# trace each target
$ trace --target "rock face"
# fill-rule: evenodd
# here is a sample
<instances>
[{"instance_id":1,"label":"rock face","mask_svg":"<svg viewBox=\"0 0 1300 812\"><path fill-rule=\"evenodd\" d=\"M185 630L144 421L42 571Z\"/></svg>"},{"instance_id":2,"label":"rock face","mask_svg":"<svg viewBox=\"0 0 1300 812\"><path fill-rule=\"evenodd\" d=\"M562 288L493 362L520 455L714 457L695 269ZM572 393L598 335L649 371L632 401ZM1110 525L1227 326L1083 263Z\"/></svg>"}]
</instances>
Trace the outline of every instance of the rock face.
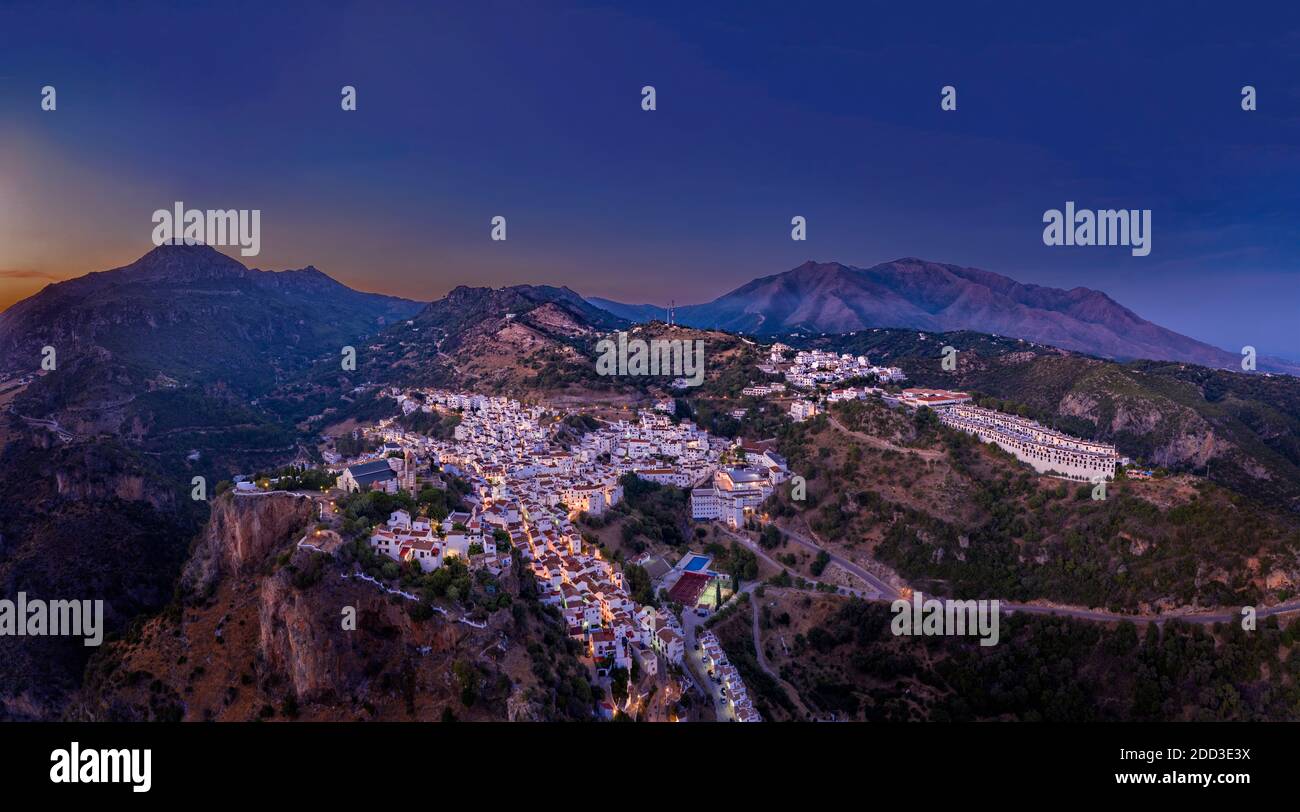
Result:
<instances>
[{"instance_id":1,"label":"rock face","mask_svg":"<svg viewBox=\"0 0 1300 812\"><path fill-rule=\"evenodd\" d=\"M507 720L511 722L525 722L542 721L543 717L536 703L521 686L516 686L507 699Z\"/></svg>"},{"instance_id":2,"label":"rock face","mask_svg":"<svg viewBox=\"0 0 1300 812\"><path fill-rule=\"evenodd\" d=\"M213 502L210 522L196 543L182 574L183 600L142 626L138 634L110 645L64 714L78 720L187 720L248 721L254 719L346 720L351 719L436 720L450 713L461 719L548 719L569 711L558 710L553 686L540 684L530 641L563 631L549 616L504 610L469 620L464 605L447 601L422 606L356 574L355 564L295 545L314 517L314 499L278 491L260 495L224 494ZM582 666L566 650L545 655L547 670L563 660L567 674L552 681L569 689ZM499 585L518 597L519 583L512 579ZM589 718L590 709L579 702L578 717Z\"/></svg>"},{"instance_id":3,"label":"rock face","mask_svg":"<svg viewBox=\"0 0 1300 812\"><path fill-rule=\"evenodd\" d=\"M453 651L472 628L436 621L417 624L406 610L405 601L395 602L368 584L339 578L327 580L307 591L296 589L287 570L282 570L263 580L258 590L258 662L267 672L287 681L299 699L306 702L333 702L341 695L354 695L367 692L366 664L370 661L400 662L414 649L428 653ZM358 645L357 632L344 629L344 611L355 611L357 629L366 629L365 648ZM304 552L295 557L296 564L317 554Z\"/></svg>"},{"instance_id":4,"label":"rock face","mask_svg":"<svg viewBox=\"0 0 1300 812\"><path fill-rule=\"evenodd\" d=\"M264 563L268 554L279 547L304 528L314 515L314 501L306 496L281 492L259 494L226 493L214 501L210 521L182 574L181 585L183 594L207 596L222 576L248 574Z\"/></svg>"}]
</instances>

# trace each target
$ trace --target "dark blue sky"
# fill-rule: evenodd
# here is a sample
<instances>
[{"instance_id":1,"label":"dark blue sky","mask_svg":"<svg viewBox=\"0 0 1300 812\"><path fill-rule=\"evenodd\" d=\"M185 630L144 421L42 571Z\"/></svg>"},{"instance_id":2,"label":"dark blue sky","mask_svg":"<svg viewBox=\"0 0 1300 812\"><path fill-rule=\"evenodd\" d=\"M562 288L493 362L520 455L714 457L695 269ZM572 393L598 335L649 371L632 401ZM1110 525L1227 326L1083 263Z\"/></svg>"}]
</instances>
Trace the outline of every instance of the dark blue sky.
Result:
<instances>
[{"instance_id":1,"label":"dark blue sky","mask_svg":"<svg viewBox=\"0 0 1300 812\"><path fill-rule=\"evenodd\" d=\"M312 264L359 288L431 300L457 284L555 283L625 301L702 301L810 258L866 265L907 255L982 267L1029 283L1099 288L1153 321L1233 350L1250 343L1263 353L1300 357L1300 247L1300 14L1277 7L1200 3L1030 4L794 3L628 4L289 4L220 3L208 9L145 5L7 4L0 8L0 248L0 305L56 279L127 262L150 248L151 213L178 200L202 208L261 208L263 253L246 264L275 269ZM1042 213L1071 200L1086 208L1150 208L1153 252L1139 259L1123 249L1043 246ZM798 213L810 221L806 244L789 240L789 220ZM358 87L358 112L339 110L339 87ZM508 217L508 242L489 241L489 219ZM39 111L39 89L57 87L59 111ZM939 89L957 86L958 111L940 112ZM1244 83L1258 87L1259 110L1239 108ZM657 87L658 111L640 110L640 87Z\"/></svg>"}]
</instances>

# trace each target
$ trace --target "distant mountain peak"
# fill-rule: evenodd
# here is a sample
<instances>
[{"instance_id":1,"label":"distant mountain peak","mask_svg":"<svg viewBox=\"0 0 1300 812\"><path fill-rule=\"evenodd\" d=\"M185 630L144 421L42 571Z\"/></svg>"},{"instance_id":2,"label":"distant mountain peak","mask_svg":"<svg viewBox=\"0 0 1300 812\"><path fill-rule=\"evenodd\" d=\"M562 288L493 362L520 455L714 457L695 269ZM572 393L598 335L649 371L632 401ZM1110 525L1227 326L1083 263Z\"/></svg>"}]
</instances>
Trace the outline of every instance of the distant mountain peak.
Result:
<instances>
[{"instance_id":1,"label":"distant mountain peak","mask_svg":"<svg viewBox=\"0 0 1300 812\"><path fill-rule=\"evenodd\" d=\"M354 290L310 266L301 270L276 272L251 269L208 245L159 245L127 265L52 284L0 313L0 371L31 370L43 345L57 346L60 365L103 352L145 370L161 372L178 379L203 378L235 380L248 392L265 388L285 366L330 352L393 321L412 317L423 304Z\"/></svg>"},{"instance_id":2,"label":"distant mountain peak","mask_svg":"<svg viewBox=\"0 0 1300 812\"><path fill-rule=\"evenodd\" d=\"M239 272L248 270L242 263L210 246L202 244L166 243L155 247L130 264L113 270L148 271L162 271L191 270L198 268Z\"/></svg>"},{"instance_id":3,"label":"distant mountain peak","mask_svg":"<svg viewBox=\"0 0 1300 812\"><path fill-rule=\"evenodd\" d=\"M1142 358L1188 362L1216 368L1237 368L1239 356L1148 322L1101 291L1079 286L1068 290L1023 283L991 271L929 261L918 257L903 257L866 268L809 259L787 272L757 278L708 303L676 307L680 324L738 332L776 335L801 330L836 334L878 326L943 332L965 330L1020 338L1096 356L1125 360ZM596 299L593 303L621 317L642 321L663 317L660 308ZM1294 374L1300 367L1269 359L1269 368Z\"/></svg>"}]
</instances>

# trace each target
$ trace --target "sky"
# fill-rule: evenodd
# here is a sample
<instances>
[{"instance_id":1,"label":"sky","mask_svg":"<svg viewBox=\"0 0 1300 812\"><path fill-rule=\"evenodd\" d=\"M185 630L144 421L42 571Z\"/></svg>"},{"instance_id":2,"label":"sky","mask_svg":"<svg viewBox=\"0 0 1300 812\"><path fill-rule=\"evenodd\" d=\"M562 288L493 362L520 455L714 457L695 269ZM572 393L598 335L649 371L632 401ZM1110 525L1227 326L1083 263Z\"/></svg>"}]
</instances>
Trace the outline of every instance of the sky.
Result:
<instances>
[{"instance_id":1,"label":"sky","mask_svg":"<svg viewBox=\"0 0 1300 812\"><path fill-rule=\"evenodd\" d=\"M238 258L249 266L275 270L312 265L359 289L431 301L457 285L565 284L583 294L639 303L696 303L811 259L865 266L909 256L992 270L1029 284L1100 289L1149 320L1225 348L1300 359L1300 10L1207 3L622 3L363 3L77 4L0 2L0 308L60 279L127 264L151 248L152 212L173 206L261 210L261 254ZM1068 202L1086 209L1151 209L1151 254L1137 258L1125 247L1044 246L1043 214ZM940 110L940 88L956 87L957 110ZM1241 110L1241 87L1256 87L1258 110ZM56 87L57 110L41 110L41 87ZM807 241L789 238L795 215L807 218ZM356 111L339 106L344 84L357 88ZM491 219L506 217L507 240L491 241ZM655 86L657 110L641 110L644 85Z\"/></svg>"}]
</instances>

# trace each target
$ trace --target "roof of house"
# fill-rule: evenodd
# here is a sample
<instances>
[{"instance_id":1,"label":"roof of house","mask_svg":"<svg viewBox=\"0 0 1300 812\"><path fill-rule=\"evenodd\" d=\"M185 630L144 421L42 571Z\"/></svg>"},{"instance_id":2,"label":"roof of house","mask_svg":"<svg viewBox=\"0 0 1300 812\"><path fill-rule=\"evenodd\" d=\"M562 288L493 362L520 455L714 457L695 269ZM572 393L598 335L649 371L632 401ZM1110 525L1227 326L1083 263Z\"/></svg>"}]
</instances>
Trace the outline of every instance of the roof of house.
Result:
<instances>
[{"instance_id":1,"label":"roof of house","mask_svg":"<svg viewBox=\"0 0 1300 812\"><path fill-rule=\"evenodd\" d=\"M385 459L351 466L347 469L354 480L361 484L368 484L378 481L394 478L396 474Z\"/></svg>"}]
</instances>

